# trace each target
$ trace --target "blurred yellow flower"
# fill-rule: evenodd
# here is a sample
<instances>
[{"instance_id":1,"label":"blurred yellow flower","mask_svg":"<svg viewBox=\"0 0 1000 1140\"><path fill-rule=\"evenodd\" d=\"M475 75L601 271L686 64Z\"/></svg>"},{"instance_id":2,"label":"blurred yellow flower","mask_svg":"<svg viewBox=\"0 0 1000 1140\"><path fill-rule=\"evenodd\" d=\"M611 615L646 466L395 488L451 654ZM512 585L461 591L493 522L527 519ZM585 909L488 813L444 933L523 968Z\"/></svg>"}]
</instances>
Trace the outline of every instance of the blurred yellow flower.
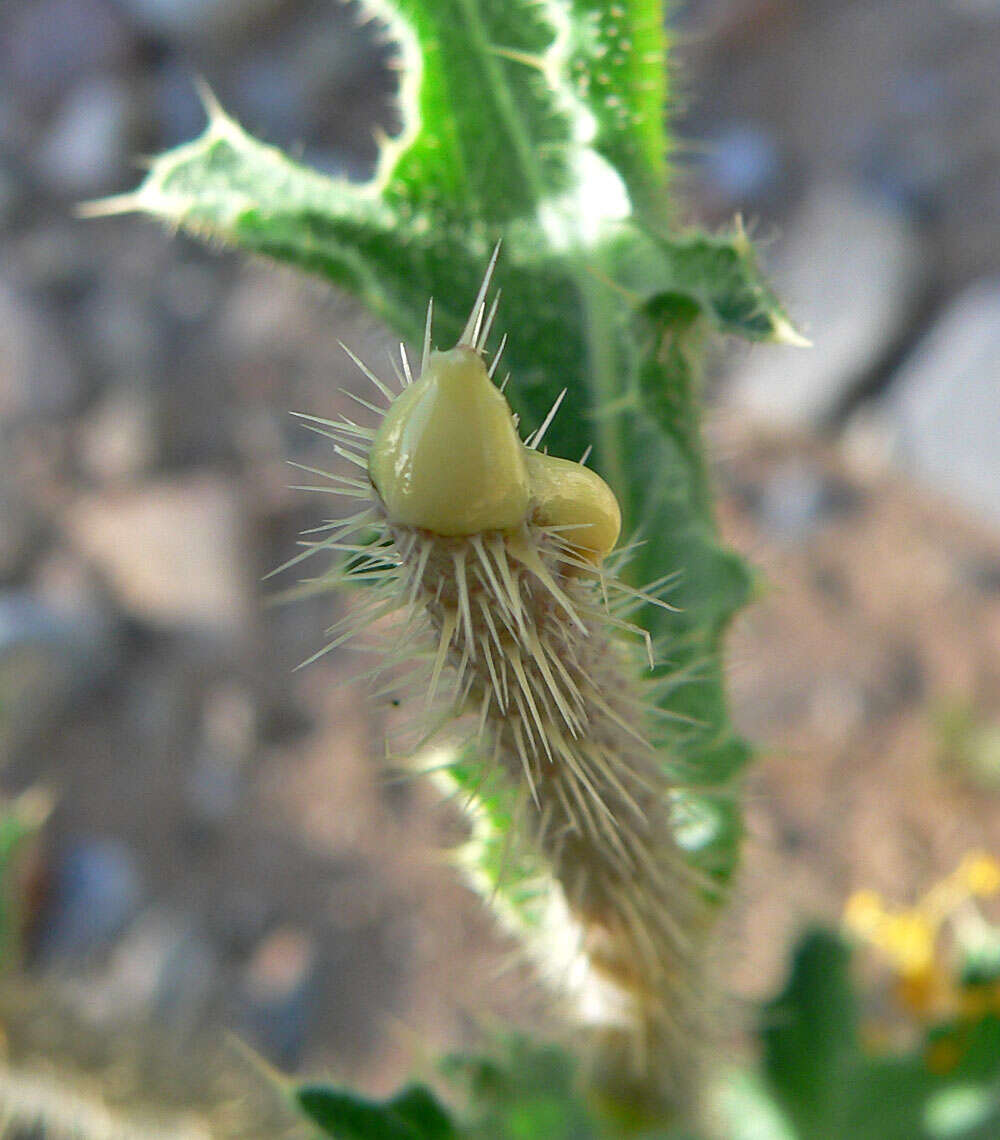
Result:
<instances>
[{"instance_id":1,"label":"blurred yellow flower","mask_svg":"<svg viewBox=\"0 0 1000 1140\"><path fill-rule=\"evenodd\" d=\"M1000 861L985 852L975 851L966 855L956 870L932 886L912 908L898 908L887 905L878 893L869 889L859 890L850 896L844 909L844 925L850 934L875 948L888 963L897 977L895 992L901 1004L913 1012L924 1015L949 1009L963 1011L975 1001L976 1008L997 1008L1000 986L979 987L973 996L954 976L951 959L942 945L941 932L946 921L953 924L960 912L966 916L973 900L990 898L1000 893Z\"/></svg>"},{"instance_id":2,"label":"blurred yellow flower","mask_svg":"<svg viewBox=\"0 0 1000 1140\"><path fill-rule=\"evenodd\" d=\"M845 908L844 922L851 933L876 947L888 959L899 974L907 976L917 975L928 970L933 963L937 924L918 907L908 910L889 911L878 894L870 890L861 890L851 896Z\"/></svg>"},{"instance_id":3,"label":"blurred yellow flower","mask_svg":"<svg viewBox=\"0 0 1000 1140\"><path fill-rule=\"evenodd\" d=\"M874 890L864 889L851 894L845 907L844 921L849 931L858 936L867 939L872 937L885 917L885 909L880 896Z\"/></svg>"},{"instance_id":4,"label":"blurred yellow flower","mask_svg":"<svg viewBox=\"0 0 1000 1140\"><path fill-rule=\"evenodd\" d=\"M1000 861L985 852L973 852L964 858L956 874L966 887L970 894L979 898L989 898L1000 893Z\"/></svg>"},{"instance_id":5,"label":"blurred yellow flower","mask_svg":"<svg viewBox=\"0 0 1000 1140\"><path fill-rule=\"evenodd\" d=\"M876 944L891 961L899 974L909 977L926 973L933 965L937 926L918 910L914 909L887 916L873 940Z\"/></svg>"}]
</instances>

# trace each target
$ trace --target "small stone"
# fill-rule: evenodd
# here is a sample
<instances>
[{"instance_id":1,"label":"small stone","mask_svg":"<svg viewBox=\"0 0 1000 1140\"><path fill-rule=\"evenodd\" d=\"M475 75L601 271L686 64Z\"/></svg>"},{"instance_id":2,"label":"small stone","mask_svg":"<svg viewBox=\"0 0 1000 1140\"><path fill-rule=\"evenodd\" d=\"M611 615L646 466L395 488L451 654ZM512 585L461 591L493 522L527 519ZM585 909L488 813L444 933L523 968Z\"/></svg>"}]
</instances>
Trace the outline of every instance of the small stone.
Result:
<instances>
[{"instance_id":1,"label":"small stone","mask_svg":"<svg viewBox=\"0 0 1000 1140\"><path fill-rule=\"evenodd\" d=\"M305 1045L317 994L319 954L314 939L306 932L292 927L280 927L264 937L254 950L244 972L245 1020L266 1053L284 1068L294 1068L300 1061Z\"/></svg>"},{"instance_id":2,"label":"small stone","mask_svg":"<svg viewBox=\"0 0 1000 1140\"><path fill-rule=\"evenodd\" d=\"M58 98L84 76L110 71L125 60L132 46L132 40L115 4L102 0L32 0L20 5L12 20L5 17L4 35L0 39L0 69L6 84L25 94L36 106Z\"/></svg>"},{"instance_id":3,"label":"small stone","mask_svg":"<svg viewBox=\"0 0 1000 1140\"><path fill-rule=\"evenodd\" d=\"M839 442L839 449L854 475L869 482L884 477L892 467L893 459L894 434L892 424L884 409L871 403L867 403L858 408L843 425Z\"/></svg>"},{"instance_id":4,"label":"small stone","mask_svg":"<svg viewBox=\"0 0 1000 1140\"><path fill-rule=\"evenodd\" d=\"M763 488L760 505L760 515L768 529L783 540L793 540L801 538L813 528L822 513L824 502L824 485L820 473L807 464L792 461L784 464L769 475Z\"/></svg>"},{"instance_id":5,"label":"small stone","mask_svg":"<svg viewBox=\"0 0 1000 1140\"><path fill-rule=\"evenodd\" d=\"M14 478L0 468L0 583L9 582L24 571L40 539L40 528L38 519L30 509L22 488Z\"/></svg>"},{"instance_id":6,"label":"small stone","mask_svg":"<svg viewBox=\"0 0 1000 1140\"><path fill-rule=\"evenodd\" d=\"M219 956L214 946L195 929L180 925L171 952L164 960L156 996L156 1012L161 1019L178 1028L188 1028L196 1024L216 1000L219 978Z\"/></svg>"},{"instance_id":7,"label":"small stone","mask_svg":"<svg viewBox=\"0 0 1000 1140\"><path fill-rule=\"evenodd\" d=\"M281 4L283 0L124 0L124 5L139 25L148 31L192 45L226 41L239 38L261 30L267 19Z\"/></svg>"},{"instance_id":8,"label":"small stone","mask_svg":"<svg viewBox=\"0 0 1000 1140\"><path fill-rule=\"evenodd\" d=\"M166 56L151 74L151 108L158 130L158 139L160 147L165 150L187 142L201 132L205 124L205 112L192 81L190 68L172 56Z\"/></svg>"},{"instance_id":9,"label":"small stone","mask_svg":"<svg viewBox=\"0 0 1000 1140\"><path fill-rule=\"evenodd\" d=\"M199 837L212 833L232 815L238 805L244 781L244 767L252 756L256 742L256 715L252 693L235 683L221 683L209 691L203 704L201 734L194 765L187 782L190 819Z\"/></svg>"},{"instance_id":10,"label":"small stone","mask_svg":"<svg viewBox=\"0 0 1000 1140\"><path fill-rule=\"evenodd\" d=\"M34 302L13 283L0 277L0 423L14 424L23 419L70 413L82 396L81 375L67 351L58 326L43 304Z\"/></svg>"},{"instance_id":11,"label":"small stone","mask_svg":"<svg viewBox=\"0 0 1000 1140\"><path fill-rule=\"evenodd\" d=\"M233 758L234 762L241 764L251 757L257 738L256 713L253 695L246 688L234 681L225 681L216 685L206 694L202 708L202 734L205 747L217 754L224 754Z\"/></svg>"},{"instance_id":12,"label":"small stone","mask_svg":"<svg viewBox=\"0 0 1000 1140\"><path fill-rule=\"evenodd\" d=\"M53 867L49 903L42 917L38 943L38 956L47 965L69 960L87 958L107 948L137 911L144 891L137 862L130 849L118 839L79 839L57 857Z\"/></svg>"},{"instance_id":13,"label":"small stone","mask_svg":"<svg viewBox=\"0 0 1000 1140\"><path fill-rule=\"evenodd\" d=\"M704 142L704 158L697 165L709 193L719 200L716 208L731 211L762 202L778 184L782 174L782 157L777 141L771 133L757 123L734 124Z\"/></svg>"},{"instance_id":14,"label":"small stone","mask_svg":"<svg viewBox=\"0 0 1000 1140\"><path fill-rule=\"evenodd\" d=\"M791 459L780 464L768 476L762 488L758 509L762 521L772 535L782 541L794 542L803 540L818 526L827 519L844 513L856 506L857 492L845 481L832 478L812 464L800 459Z\"/></svg>"},{"instance_id":15,"label":"small stone","mask_svg":"<svg viewBox=\"0 0 1000 1140\"><path fill-rule=\"evenodd\" d=\"M105 277L83 300L81 314L86 326L89 356L93 358L94 366L101 376L124 388L149 384L164 372L166 352L163 331L157 321L153 306L146 293L147 281L140 285L133 279L112 285ZM160 275L153 273L154 281Z\"/></svg>"},{"instance_id":16,"label":"small stone","mask_svg":"<svg viewBox=\"0 0 1000 1140\"><path fill-rule=\"evenodd\" d=\"M77 448L81 467L92 477L101 482L120 482L131 479L153 467L157 454L157 436L156 411L152 394L142 388L124 385L108 392L82 422L77 434Z\"/></svg>"},{"instance_id":17,"label":"small stone","mask_svg":"<svg viewBox=\"0 0 1000 1140\"><path fill-rule=\"evenodd\" d=\"M82 496L66 513L63 523L72 543L103 574L121 605L135 617L154 626L213 634L233 638L246 631L253 612L243 517L235 486L224 476L196 474L116 491Z\"/></svg>"},{"instance_id":18,"label":"small stone","mask_svg":"<svg viewBox=\"0 0 1000 1140\"><path fill-rule=\"evenodd\" d=\"M952 170L953 157L944 142L935 132L910 129L902 134L896 125L893 130L887 129L874 137L863 147L860 164L862 177L874 193L881 196L894 207L922 219L932 219L938 211Z\"/></svg>"},{"instance_id":19,"label":"small stone","mask_svg":"<svg viewBox=\"0 0 1000 1140\"><path fill-rule=\"evenodd\" d=\"M7 228L12 223L27 200L28 193L13 165L7 161L0 154L0 230Z\"/></svg>"},{"instance_id":20,"label":"small stone","mask_svg":"<svg viewBox=\"0 0 1000 1140\"><path fill-rule=\"evenodd\" d=\"M121 81L107 76L99 76L85 81L69 94L39 142L35 158L37 167L52 190L60 195L94 194L114 188L119 184L128 158L131 98L127 85Z\"/></svg>"},{"instance_id":21,"label":"small stone","mask_svg":"<svg viewBox=\"0 0 1000 1140\"><path fill-rule=\"evenodd\" d=\"M185 916L155 905L141 913L117 940L103 969L81 980L77 987L81 1010L91 1024L112 1025L155 1017L158 1022L179 1030L192 1028L211 1004L218 980L218 957L211 945Z\"/></svg>"},{"instance_id":22,"label":"small stone","mask_svg":"<svg viewBox=\"0 0 1000 1140\"><path fill-rule=\"evenodd\" d=\"M210 919L212 932L227 957L245 959L271 923L273 904L264 893L236 886L228 889L212 912Z\"/></svg>"},{"instance_id":23,"label":"small stone","mask_svg":"<svg viewBox=\"0 0 1000 1140\"><path fill-rule=\"evenodd\" d=\"M22 749L34 736L65 713L80 698L101 684L116 661L116 649L104 615L50 604L35 594L22 591L0 592L0 762Z\"/></svg>"},{"instance_id":24,"label":"small stone","mask_svg":"<svg viewBox=\"0 0 1000 1140\"><path fill-rule=\"evenodd\" d=\"M983 280L967 288L943 312L895 375L881 409L893 432L893 453L900 464L934 490L952 496L955 501L1000 522L1000 278Z\"/></svg>"},{"instance_id":25,"label":"small stone","mask_svg":"<svg viewBox=\"0 0 1000 1140\"><path fill-rule=\"evenodd\" d=\"M920 242L907 220L897 211L851 187L828 185L820 187L803 206L774 258L772 279L800 329L815 342L812 350L757 345L731 375L723 398L768 425L789 428L818 427L830 419L897 344L910 318L923 283L924 267Z\"/></svg>"},{"instance_id":26,"label":"small stone","mask_svg":"<svg viewBox=\"0 0 1000 1140\"><path fill-rule=\"evenodd\" d=\"M993 598L1000 598L1000 558L986 555L972 557L964 561L961 569L964 580L986 596Z\"/></svg>"}]
</instances>

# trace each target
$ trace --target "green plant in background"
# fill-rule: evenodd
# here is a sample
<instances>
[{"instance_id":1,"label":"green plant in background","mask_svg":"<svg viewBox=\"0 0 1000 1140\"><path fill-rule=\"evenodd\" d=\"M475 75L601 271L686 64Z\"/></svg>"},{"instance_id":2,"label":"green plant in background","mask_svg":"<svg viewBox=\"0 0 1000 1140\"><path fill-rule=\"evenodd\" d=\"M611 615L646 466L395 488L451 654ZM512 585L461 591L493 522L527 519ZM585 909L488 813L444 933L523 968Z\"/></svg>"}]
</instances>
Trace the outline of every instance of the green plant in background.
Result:
<instances>
[{"instance_id":1,"label":"green plant in background","mask_svg":"<svg viewBox=\"0 0 1000 1140\"><path fill-rule=\"evenodd\" d=\"M989 792L1000 788L1000 723L980 715L971 701L956 697L939 700L931 710L931 726L937 743L937 760L942 770L975 787Z\"/></svg>"},{"instance_id":2,"label":"green plant in background","mask_svg":"<svg viewBox=\"0 0 1000 1140\"><path fill-rule=\"evenodd\" d=\"M36 843L52 808L51 796L41 788L31 788L11 799L0 798L0 970L9 969L20 962L24 949L24 906L30 892L26 888L26 879L30 878Z\"/></svg>"},{"instance_id":3,"label":"green plant in background","mask_svg":"<svg viewBox=\"0 0 1000 1140\"><path fill-rule=\"evenodd\" d=\"M495 276L507 341L508 399L525 426L545 424L549 453L573 459L587 453L622 505L625 533L637 540L617 569L631 587L670 582L669 608L636 596L633 614L659 650L651 689L658 706L656 763L640 777L653 785L660 840L688 870L676 898L657 908L658 932L687 919L722 906L738 857L741 824L738 781L751 753L729 724L723 682L722 641L726 626L753 589L749 568L718 540L700 432L699 386L702 343L712 332L791 344L802 343L757 270L753 249L739 225L721 236L678 231L669 202L669 141L663 122L668 95L663 13L655 0L402 0L362 5L385 23L400 52L403 132L384 144L376 176L366 185L323 178L250 137L207 96L208 126L202 137L156 160L138 191L92 207L92 214L135 210L308 271L353 292L411 344L424 340L428 298L433 298L435 339L485 349L491 315L485 298L466 315L495 241L504 241ZM628 1053L638 1039L634 1024L604 1035L588 1071L562 1050L517 1038L499 1045L491 1056L450 1058L441 1071L454 1111L425 1086L410 1086L383 1103L344 1090L308 1084L293 1090L302 1112L325 1134L355 1140L421 1140L645 1136L683 1140L708 1127L727 1137L982 1136L979 1117L966 1112L966 1131L926 1131L927 1096L962 1089L905 1057L907 1098L898 1131L852 1132L869 1096L898 1090L859 1042L846 970L847 950L834 936L816 935L801 947L788 989L770 1008L763 1032L764 1073L727 1076L718 1103L723 1122L697 1119L701 1022L682 1019L668 1056L659 1048L617 1080L614 1046ZM449 754L447 780L467 793L473 836L463 855L472 880L503 917L529 939L549 901L568 886L519 792L474 744ZM693 1007L715 1003L689 954L681 976L631 977L629 995L651 1007L691 990ZM339 579L386 575L388 545L357 549ZM455 629L433 611L445 658ZM313 421L342 442L352 427ZM332 485L369 495L367 478ZM588 942L605 916L586 914ZM979 1059L991 1057L988 1018ZM382 542L400 541L390 517ZM333 550L349 530L317 543ZM586 945L583 956L599 961L602 948ZM564 388L559 415L547 417ZM694 957L706 955L699 930Z\"/></svg>"},{"instance_id":4,"label":"green plant in background","mask_svg":"<svg viewBox=\"0 0 1000 1140\"><path fill-rule=\"evenodd\" d=\"M844 919L848 934L875 948L893 971L892 991L875 1016L866 1013L849 977L850 948L843 938L822 930L806 936L795 952L791 974L784 991L765 1007L761 1031L764 1069L771 1091L787 1114L791 1136L811 1140L992 1140L1000 1134L1000 930L984 921L979 901L1000 895L1000 864L988 855L973 853L911 908L888 907L871 891L858 892L848 903Z\"/></svg>"}]
</instances>

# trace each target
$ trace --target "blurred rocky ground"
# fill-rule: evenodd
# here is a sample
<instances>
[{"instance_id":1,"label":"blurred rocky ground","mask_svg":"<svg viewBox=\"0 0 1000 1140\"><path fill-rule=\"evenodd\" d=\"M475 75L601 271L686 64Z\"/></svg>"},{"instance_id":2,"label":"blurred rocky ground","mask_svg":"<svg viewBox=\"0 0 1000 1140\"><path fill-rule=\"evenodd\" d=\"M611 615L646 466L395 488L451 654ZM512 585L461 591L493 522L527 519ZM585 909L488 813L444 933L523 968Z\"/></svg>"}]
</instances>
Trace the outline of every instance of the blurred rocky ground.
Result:
<instances>
[{"instance_id":1,"label":"blurred rocky ground","mask_svg":"<svg viewBox=\"0 0 1000 1140\"><path fill-rule=\"evenodd\" d=\"M293 552L297 534L338 509L292 489L286 459L323 467L325 451L287 412L336 415L359 380L337 339L378 365L391 340L348 300L284 272L169 235L142 219L77 220L74 203L133 186L139 157L185 141L203 125L193 80L201 76L247 128L327 171L363 178L375 159L374 131L396 129L386 49L349 7L326 0L6 0L0 12L0 763L7 792L44 785L56 803L33 869L27 967L86 1036L152 1023L183 1041L230 1028L283 1068L332 1066L339 1076L386 1088L425 1051L473 1038L483 1017L545 1017L544 1002L436 851L456 837L454 818L424 784L383 778L383 717L365 702L349 651L294 673L347 603L333 598L269 607L261 577ZM768 751L752 777L751 836L741 905L732 921L739 991L754 995L776 979L786 935L809 912L834 917L847 889L866 883L905 896L975 843L1000 847L1000 111L1000 5L993 0L696 0L676 6L681 188L689 218L719 225L741 211L814 351L760 347L717 359L712 382L713 433L726 530L766 571L771 594L739 624L733 657L739 721ZM29 1018L4 1022L12 1056L60 1052Z\"/></svg>"}]
</instances>

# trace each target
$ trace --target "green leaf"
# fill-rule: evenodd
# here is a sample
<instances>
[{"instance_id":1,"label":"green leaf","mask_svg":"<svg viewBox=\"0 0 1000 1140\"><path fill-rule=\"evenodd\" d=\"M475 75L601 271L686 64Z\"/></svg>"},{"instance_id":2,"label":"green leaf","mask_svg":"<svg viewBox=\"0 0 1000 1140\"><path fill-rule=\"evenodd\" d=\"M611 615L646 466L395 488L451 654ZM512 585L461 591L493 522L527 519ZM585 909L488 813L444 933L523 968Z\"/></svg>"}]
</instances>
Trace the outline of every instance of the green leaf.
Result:
<instances>
[{"instance_id":1,"label":"green leaf","mask_svg":"<svg viewBox=\"0 0 1000 1140\"><path fill-rule=\"evenodd\" d=\"M765 1007L761 1033L764 1071L771 1087L802 1140L981 1140L994 1137L1000 1120L1000 1017L990 1011L979 1017L961 1017L930 1029L925 1040L911 1051L889 1054L871 1054L859 1042L856 1007L849 971L849 949L834 933L816 930L804 938L796 951L788 981L783 991Z\"/></svg>"},{"instance_id":2,"label":"green leaf","mask_svg":"<svg viewBox=\"0 0 1000 1140\"><path fill-rule=\"evenodd\" d=\"M295 1099L303 1114L327 1135L342 1140L453 1140L456 1134L449 1116L431 1092L423 1085L409 1085L388 1101L376 1102L349 1091L320 1084L306 1084L295 1089Z\"/></svg>"},{"instance_id":3,"label":"green leaf","mask_svg":"<svg viewBox=\"0 0 1000 1140\"><path fill-rule=\"evenodd\" d=\"M483 3L472 0L398 0L396 7L403 22L393 21L393 31L417 41L411 60L421 59L421 82L412 105L401 108L417 129L388 172L385 197L441 217L470 218L497 225L532 214L547 197L568 189L572 181L570 145L577 109L565 85L546 83L542 70L551 56L554 73L559 69L553 4L518 1Z\"/></svg>"},{"instance_id":4,"label":"green leaf","mask_svg":"<svg viewBox=\"0 0 1000 1140\"><path fill-rule=\"evenodd\" d=\"M720 1118L725 1121L727 1140L799 1140L757 1074L746 1071L734 1070L729 1072L719 1082L712 1103Z\"/></svg>"},{"instance_id":5,"label":"green leaf","mask_svg":"<svg viewBox=\"0 0 1000 1140\"><path fill-rule=\"evenodd\" d=\"M551 898L553 883L536 854L517 841L516 818L524 806L511 782L493 777L484 780L481 764L472 747L466 747L439 773L440 780L448 793L457 793L471 821L471 836L455 853L456 861L478 893L494 907L508 925L524 936L542 935L546 917L553 913Z\"/></svg>"},{"instance_id":6,"label":"green leaf","mask_svg":"<svg viewBox=\"0 0 1000 1140\"><path fill-rule=\"evenodd\" d=\"M654 217L666 215L666 142L665 119L668 91L666 60L667 46L661 5L653 0L625 0L610 4L603 0L573 0L571 17L569 73L596 123L595 148L621 174L637 208Z\"/></svg>"},{"instance_id":7,"label":"green leaf","mask_svg":"<svg viewBox=\"0 0 1000 1140\"><path fill-rule=\"evenodd\" d=\"M695 231L679 235L657 234L655 239L661 255L657 263L648 265L636 276L635 285L647 299L651 317L676 320L675 297L682 297L690 300L719 332L756 341L770 341L806 348L810 343L795 330L758 268L755 251L741 225L737 224L730 234L711 235ZM623 277L622 285L628 285L633 269Z\"/></svg>"},{"instance_id":8,"label":"green leaf","mask_svg":"<svg viewBox=\"0 0 1000 1140\"><path fill-rule=\"evenodd\" d=\"M24 900L21 896L21 874L25 853L39 833L52 808L49 796L37 788L30 788L14 799L0 799L0 969L9 968L17 962L23 950L20 941Z\"/></svg>"},{"instance_id":9,"label":"green leaf","mask_svg":"<svg viewBox=\"0 0 1000 1140\"><path fill-rule=\"evenodd\" d=\"M409 1084L393 1097L389 1104L393 1111L412 1125L424 1140L450 1140L456 1134L451 1119L437 1099L426 1086L418 1084Z\"/></svg>"},{"instance_id":10,"label":"green leaf","mask_svg":"<svg viewBox=\"0 0 1000 1140\"><path fill-rule=\"evenodd\" d=\"M596 1140L605 1134L581 1096L576 1080L576 1063L567 1052L555 1046L539 1043L517 1034L499 1042L493 1055L452 1055L444 1061L444 1072L464 1091L467 1100L466 1135L472 1140Z\"/></svg>"},{"instance_id":11,"label":"green leaf","mask_svg":"<svg viewBox=\"0 0 1000 1140\"><path fill-rule=\"evenodd\" d=\"M847 1097L858 1059L856 1003L849 975L849 950L836 935L817 929L802 940L795 952L789 979L783 992L765 1007L761 1035L764 1047L764 1071L787 1107L802 1136L815 1140L826 1140L851 1133L836 1131L845 1125Z\"/></svg>"}]
</instances>

